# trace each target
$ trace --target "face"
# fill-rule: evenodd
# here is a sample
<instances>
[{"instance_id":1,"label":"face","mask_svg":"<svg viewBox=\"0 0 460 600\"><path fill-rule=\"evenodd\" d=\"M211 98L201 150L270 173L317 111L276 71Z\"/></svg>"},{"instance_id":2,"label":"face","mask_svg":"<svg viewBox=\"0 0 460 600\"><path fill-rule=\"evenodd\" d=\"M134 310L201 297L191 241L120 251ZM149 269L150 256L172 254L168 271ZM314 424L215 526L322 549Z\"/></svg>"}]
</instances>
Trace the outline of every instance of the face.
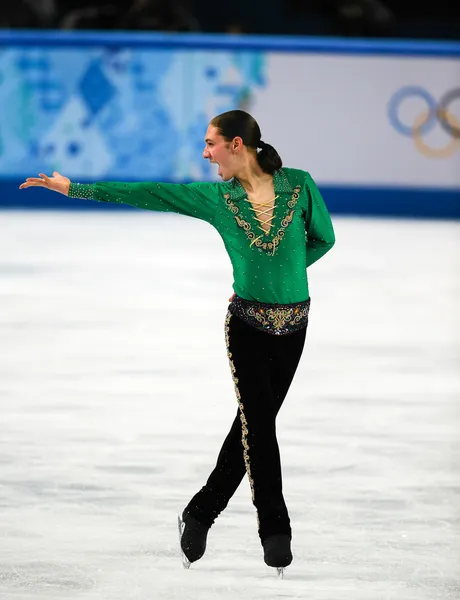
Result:
<instances>
[{"instance_id":1,"label":"face","mask_svg":"<svg viewBox=\"0 0 460 600\"><path fill-rule=\"evenodd\" d=\"M203 158L207 159L213 164L218 164L218 174L225 182L234 176L236 163L238 152L239 143L237 138L231 142L226 141L224 137L219 133L217 128L209 124L205 137L205 148L203 152Z\"/></svg>"}]
</instances>

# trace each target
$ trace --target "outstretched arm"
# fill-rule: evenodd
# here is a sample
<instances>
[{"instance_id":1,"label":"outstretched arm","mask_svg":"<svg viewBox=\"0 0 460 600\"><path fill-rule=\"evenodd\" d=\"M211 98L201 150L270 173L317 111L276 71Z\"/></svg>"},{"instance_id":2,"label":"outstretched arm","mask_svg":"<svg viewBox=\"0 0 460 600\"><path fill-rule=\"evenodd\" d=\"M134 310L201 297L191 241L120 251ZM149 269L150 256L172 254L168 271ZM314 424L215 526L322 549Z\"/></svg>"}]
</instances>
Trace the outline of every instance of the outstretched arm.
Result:
<instances>
[{"instance_id":1,"label":"outstretched arm","mask_svg":"<svg viewBox=\"0 0 460 600\"><path fill-rule=\"evenodd\" d=\"M216 186L219 184L207 183L173 184L154 182L126 183L122 182L98 182L90 184L71 183L70 179L55 172L51 178L40 172L39 178L29 178L20 185L20 189L31 187L44 187L53 191L59 192L70 197L132 205L136 207L149 210L178 213L212 222L217 206L219 195Z\"/></svg>"},{"instance_id":2,"label":"outstretched arm","mask_svg":"<svg viewBox=\"0 0 460 600\"><path fill-rule=\"evenodd\" d=\"M323 199L316 185L311 176L307 172L306 183L306 189L309 200L306 221L307 268L310 266L329 251L333 246L335 242L335 236L333 226L327 209Z\"/></svg>"}]
</instances>

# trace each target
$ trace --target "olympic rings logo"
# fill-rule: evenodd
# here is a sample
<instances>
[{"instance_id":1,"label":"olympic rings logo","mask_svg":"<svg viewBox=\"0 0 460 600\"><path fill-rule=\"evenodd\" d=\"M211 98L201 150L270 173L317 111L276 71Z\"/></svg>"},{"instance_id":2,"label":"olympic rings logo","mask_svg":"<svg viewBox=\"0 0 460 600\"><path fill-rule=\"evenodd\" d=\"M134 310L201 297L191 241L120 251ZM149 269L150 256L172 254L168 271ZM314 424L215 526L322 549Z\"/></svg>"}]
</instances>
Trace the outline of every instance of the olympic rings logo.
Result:
<instances>
[{"instance_id":1,"label":"olympic rings logo","mask_svg":"<svg viewBox=\"0 0 460 600\"><path fill-rule=\"evenodd\" d=\"M460 88L456 88L449 91L438 101L425 89L419 86L406 86L397 91L391 98L388 105L388 116L391 124L400 134L412 138L418 150L424 155L431 158L448 158L460 149L460 116L458 119L452 112L451 107L456 100L460 100ZM417 98L425 103L426 108L409 123L404 123L400 116L402 103L411 98ZM443 147L433 147L428 145L423 138L438 124L451 138Z\"/></svg>"}]
</instances>

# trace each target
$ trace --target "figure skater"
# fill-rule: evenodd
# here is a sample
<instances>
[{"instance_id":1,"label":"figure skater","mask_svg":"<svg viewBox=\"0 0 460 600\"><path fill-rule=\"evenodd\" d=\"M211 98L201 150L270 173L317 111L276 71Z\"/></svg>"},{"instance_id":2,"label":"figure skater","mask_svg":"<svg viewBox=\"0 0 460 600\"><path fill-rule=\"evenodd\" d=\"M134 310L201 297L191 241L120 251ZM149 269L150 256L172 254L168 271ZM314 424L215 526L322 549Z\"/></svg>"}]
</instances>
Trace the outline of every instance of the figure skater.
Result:
<instances>
[{"instance_id":1,"label":"figure skater","mask_svg":"<svg viewBox=\"0 0 460 600\"><path fill-rule=\"evenodd\" d=\"M283 495L280 456L275 424L277 415L289 389L303 351L310 306L307 269L333 247L335 238L330 216L318 188L307 171L283 167L281 157L272 146L262 141L259 125L251 115L241 110L232 110L212 118L206 133L203 158L217 165L222 182L179 184L156 182L125 183L117 182L75 183L54 171L52 178L40 173L39 178L28 178L19 188L42 187L73 197L103 202L125 203L142 209L174 212L207 221L219 232L233 266L233 292L225 321L225 341L238 405L237 414L223 443L215 467L204 485L193 497L180 515L181 546L186 566L200 559L205 551L208 532L220 513L224 510L246 473L257 514L258 531L266 564L281 571L292 562L290 518Z\"/></svg>"}]
</instances>

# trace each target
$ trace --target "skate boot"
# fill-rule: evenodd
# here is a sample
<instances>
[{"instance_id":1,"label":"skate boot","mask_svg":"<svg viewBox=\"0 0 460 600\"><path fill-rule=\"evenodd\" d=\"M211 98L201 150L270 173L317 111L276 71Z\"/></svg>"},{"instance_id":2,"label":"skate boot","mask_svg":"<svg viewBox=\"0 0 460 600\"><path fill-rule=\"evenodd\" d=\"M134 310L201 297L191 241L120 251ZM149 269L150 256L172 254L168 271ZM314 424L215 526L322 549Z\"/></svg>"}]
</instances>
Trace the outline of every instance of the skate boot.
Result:
<instances>
[{"instance_id":1,"label":"skate boot","mask_svg":"<svg viewBox=\"0 0 460 600\"><path fill-rule=\"evenodd\" d=\"M209 527L201 523L189 514L185 513L181 516L178 517L178 521L180 537L180 544L183 555L183 563L185 568L189 568L190 564L200 559L204 554L206 549L207 537Z\"/></svg>"},{"instance_id":2,"label":"skate boot","mask_svg":"<svg viewBox=\"0 0 460 600\"><path fill-rule=\"evenodd\" d=\"M291 564L293 557L291 551L291 537L287 534L273 534L264 539L262 543L264 551L264 561L268 566L276 568L279 576L283 578L284 568Z\"/></svg>"}]
</instances>

